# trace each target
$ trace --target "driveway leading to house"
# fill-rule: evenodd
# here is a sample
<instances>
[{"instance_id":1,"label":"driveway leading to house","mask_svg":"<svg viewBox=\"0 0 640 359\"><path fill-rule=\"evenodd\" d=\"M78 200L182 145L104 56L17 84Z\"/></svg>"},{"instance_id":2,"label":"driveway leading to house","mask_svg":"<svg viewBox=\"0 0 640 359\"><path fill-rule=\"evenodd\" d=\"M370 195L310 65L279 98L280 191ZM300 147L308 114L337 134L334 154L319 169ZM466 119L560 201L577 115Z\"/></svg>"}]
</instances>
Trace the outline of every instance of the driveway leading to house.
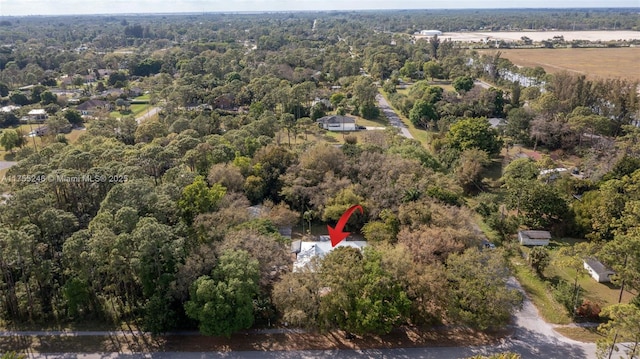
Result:
<instances>
[{"instance_id":1,"label":"driveway leading to house","mask_svg":"<svg viewBox=\"0 0 640 359\"><path fill-rule=\"evenodd\" d=\"M378 102L379 107L383 113L389 121L390 125L400 129L400 133L407 138L413 139L413 137L405 125L397 114L392 108L387 101L381 94L377 94L376 99Z\"/></svg>"},{"instance_id":2,"label":"driveway leading to house","mask_svg":"<svg viewBox=\"0 0 640 359\"><path fill-rule=\"evenodd\" d=\"M513 321L513 335L503 343L505 351L512 351L518 353L524 358L576 358L593 359L597 358L596 353L596 347L595 343L585 343L577 341L564 337L554 330L552 325L546 322L541 318L537 309L528 297L518 281L513 277L509 280L508 285L519 290L525 297L522 308L515 315Z\"/></svg>"}]
</instances>

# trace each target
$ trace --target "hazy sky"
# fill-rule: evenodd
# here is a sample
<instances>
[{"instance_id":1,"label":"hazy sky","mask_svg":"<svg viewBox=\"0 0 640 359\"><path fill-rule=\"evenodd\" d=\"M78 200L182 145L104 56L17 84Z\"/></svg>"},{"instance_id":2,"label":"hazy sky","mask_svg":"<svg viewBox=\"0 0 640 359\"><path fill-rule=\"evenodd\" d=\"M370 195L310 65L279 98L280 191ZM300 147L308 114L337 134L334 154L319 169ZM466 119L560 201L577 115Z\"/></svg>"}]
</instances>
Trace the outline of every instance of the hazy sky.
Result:
<instances>
[{"instance_id":1,"label":"hazy sky","mask_svg":"<svg viewBox=\"0 0 640 359\"><path fill-rule=\"evenodd\" d=\"M46 0L0 0L0 15L46 15L71 14L149 13L194 12L261 11L305 10L385 9L405 9L480 8L524 8L611 7L640 7L640 0L564 0L550 1L528 0L366 0L208 0Z\"/></svg>"}]
</instances>

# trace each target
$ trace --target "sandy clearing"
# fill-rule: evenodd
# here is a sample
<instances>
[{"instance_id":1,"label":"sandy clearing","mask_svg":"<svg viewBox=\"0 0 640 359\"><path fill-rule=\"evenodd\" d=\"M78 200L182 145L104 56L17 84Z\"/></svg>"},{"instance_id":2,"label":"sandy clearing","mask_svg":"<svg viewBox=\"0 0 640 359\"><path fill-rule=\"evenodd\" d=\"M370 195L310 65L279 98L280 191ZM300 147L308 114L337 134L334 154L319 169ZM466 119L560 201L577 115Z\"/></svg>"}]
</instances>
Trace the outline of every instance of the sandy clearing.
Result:
<instances>
[{"instance_id":1,"label":"sandy clearing","mask_svg":"<svg viewBox=\"0 0 640 359\"><path fill-rule=\"evenodd\" d=\"M518 32L445 32L439 37L442 39L449 39L452 41L479 42L487 40L497 40L514 41L519 40L524 36L528 37L534 41L541 41L551 39L556 36L563 36L566 41L580 40L597 41L627 40L640 39L640 31L522 31ZM416 38L423 38L429 36L423 36L417 35Z\"/></svg>"},{"instance_id":2,"label":"sandy clearing","mask_svg":"<svg viewBox=\"0 0 640 359\"><path fill-rule=\"evenodd\" d=\"M546 49L506 49L478 50L482 54L490 54L500 50L503 58L507 58L516 65L530 67L542 66L548 73L554 73L565 71L587 75L590 79L601 78L617 78L640 82L640 68L637 64L640 60L640 47L630 48L624 48L568 48Z\"/></svg>"}]
</instances>

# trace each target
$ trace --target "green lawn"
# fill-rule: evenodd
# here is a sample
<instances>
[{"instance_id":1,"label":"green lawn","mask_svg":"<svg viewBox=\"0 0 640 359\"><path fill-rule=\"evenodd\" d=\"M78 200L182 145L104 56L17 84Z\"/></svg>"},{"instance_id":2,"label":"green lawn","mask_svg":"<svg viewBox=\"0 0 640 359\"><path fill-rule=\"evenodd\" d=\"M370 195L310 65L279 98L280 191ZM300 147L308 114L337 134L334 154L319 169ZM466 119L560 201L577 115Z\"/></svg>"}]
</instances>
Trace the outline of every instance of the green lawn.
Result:
<instances>
[{"instance_id":1,"label":"green lawn","mask_svg":"<svg viewBox=\"0 0 640 359\"><path fill-rule=\"evenodd\" d=\"M133 99L135 101L150 101L151 97L150 94L145 94L140 96L139 96Z\"/></svg>"},{"instance_id":2,"label":"green lawn","mask_svg":"<svg viewBox=\"0 0 640 359\"><path fill-rule=\"evenodd\" d=\"M443 88L444 91L455 92L457 92L451 84L451 81L447 80L433 80L435 81L430 81L429 84L433 86L437 86Z\"/></svg>"},{"instance_id":3,"label":"green lawn","mask_svg":"<svg viewBox=\"0 0 640 359\"><path fill-rule=\"evenodd\" d=\"M494 181L498 181L502 176L502 170L503 158L499 157L492 160L491 159L491 163L487 166L483 172L483 177L490 179Z\"/></svg>"},{"instance_id":4,"label":"green lawn","mask_svg":"<svg viewBox=\"0 0 640 359\"><path fill-rule=\"evenodd\" d=\"M596 328L568 327L562 327L558 328L554 328L557 332L568 338L583 342L588 342L592 343L604 338L601 334L599 334Z\"/></svg>"},{"instance_id":5,"label":"green lawn","mask_svg":"<svg viewBox=\"0 0 640 359\"><path fill-rule=\"evenodd\" d=\"M373 120L369 120L359 116L348 115L351 117L355 117L356 121L356 125L370 127L385 127L389 126L387 119L382 116L378 119Z\"/></svg>"},{"instance_id":6,"label":"green lawn","mask_svg":"<svg viewBox=\"0 0 640 359\"><path fill-rule=\"evenodd\" d=\"M444 91L455 92L456 92L452 85L451 86L451 81L447 80L435 80L433 81L428 81L429 85L433 86L437 86L443 88ZM406 88L399 88L398 87L397 92L405 95L408 95L409 90L411 86L410 86Z\"/></svg>"},{"instance_id":7,"label":"green lawn","mask_svg":"<svg viewBox=\"0 0 640 359\"><path fill-rule=\"evenodd\" d=\"M132 116L137 117L144 112L148 110L151 106L152 105L146 104L131 104L129 107L131 113L126 113L124 114L119 111L114 111L110 112L110 117L117 118L125 116Z\"/></svg>"}]
</instances>

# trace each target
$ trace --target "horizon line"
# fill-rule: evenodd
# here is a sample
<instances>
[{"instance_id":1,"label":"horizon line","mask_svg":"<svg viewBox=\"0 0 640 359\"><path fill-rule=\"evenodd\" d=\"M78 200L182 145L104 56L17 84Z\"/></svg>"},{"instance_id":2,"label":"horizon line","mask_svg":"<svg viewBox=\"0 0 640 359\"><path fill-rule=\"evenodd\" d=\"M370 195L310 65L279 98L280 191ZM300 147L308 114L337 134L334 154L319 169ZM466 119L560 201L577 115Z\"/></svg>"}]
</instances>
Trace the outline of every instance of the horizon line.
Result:
<instances>
[{"instance_id":1,"label":"horizon line","mask_svg":"<svg viewBox=\"0 0 640 359\"><path fill-rule=\"evenodd\" d=\"M513 10L581 10L598 9L596 10L610 9L621 10L626 9L631 10L636 9L640 11L640 6L636 7L620 6L600 6L578 7L512 7L478 8L474 7L462 8L383 8L359 9L338 9L298 10L294 9L288 10L257 10L201 11L186 11L182 12L178 11L168 12L126 12L104 13L81 13L49 14L9 15L0 14L0 18L7 18L11 17L15 18L24 17L57 17L80 16L139 16L144 15L148 16L153 15L159 16L174 15L174 16L185 15L229 14L234 15L247 15L270 14L279 13L283 14L290 13L321 13L344 12L372 12L381 11L385 12L402 11L456 11L473 10L478 11Z\"/></svg>"}]
</instances>

